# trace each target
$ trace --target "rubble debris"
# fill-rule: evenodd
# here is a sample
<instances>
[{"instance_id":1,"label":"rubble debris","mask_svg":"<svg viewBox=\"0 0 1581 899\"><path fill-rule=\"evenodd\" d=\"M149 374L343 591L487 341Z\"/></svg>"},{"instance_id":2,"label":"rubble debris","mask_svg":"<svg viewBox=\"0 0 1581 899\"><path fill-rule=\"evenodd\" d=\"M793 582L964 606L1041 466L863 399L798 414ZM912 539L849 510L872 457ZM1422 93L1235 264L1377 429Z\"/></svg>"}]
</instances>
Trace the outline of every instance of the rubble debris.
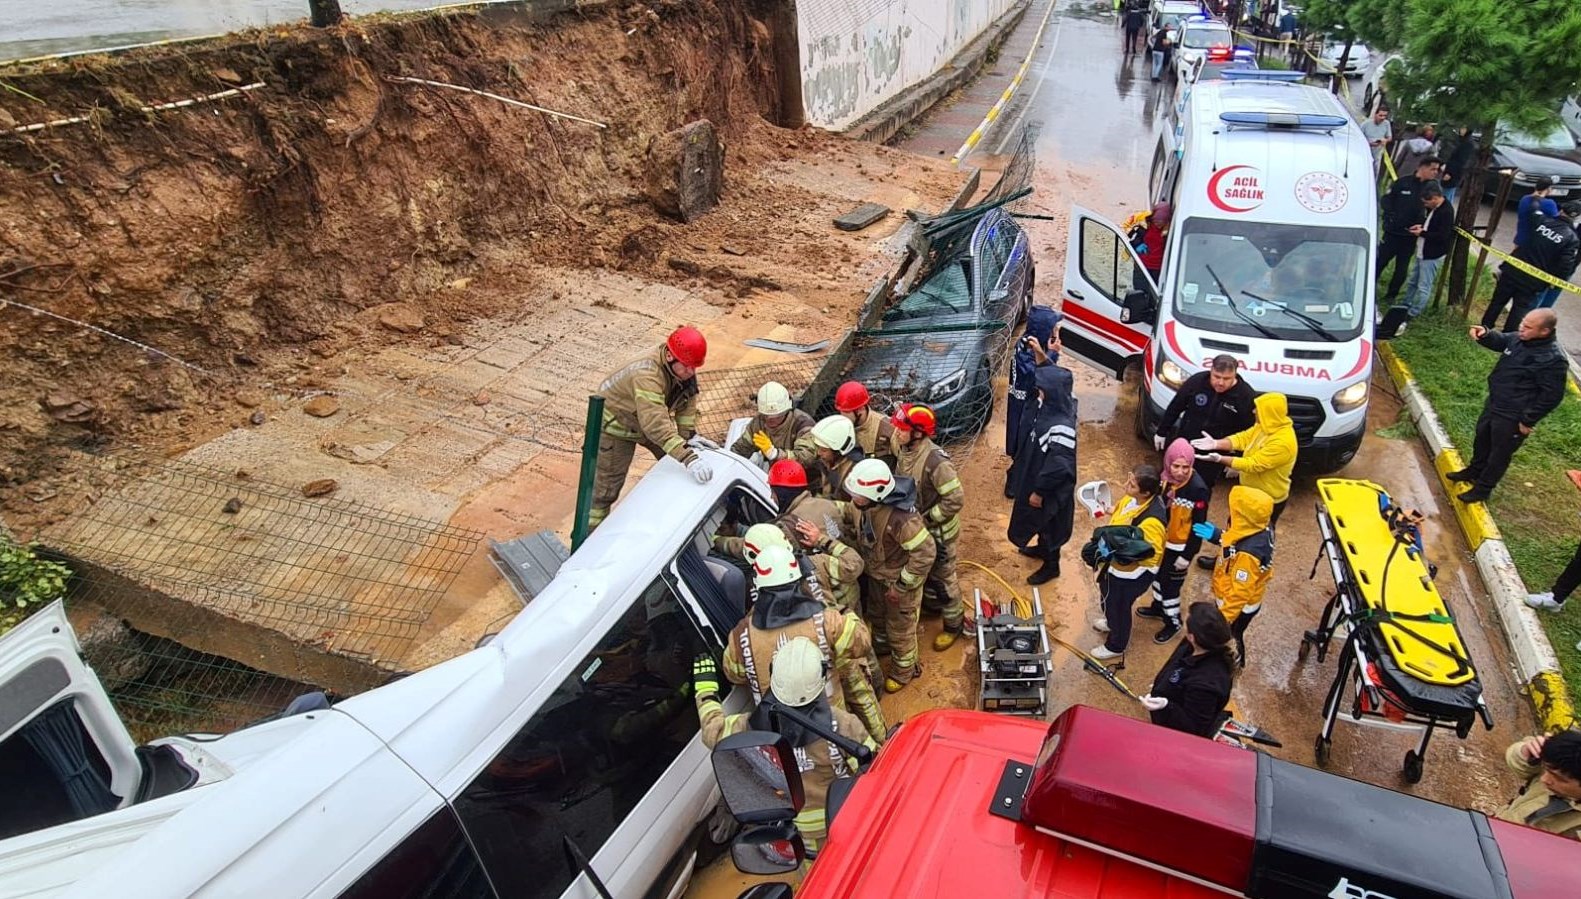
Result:
<instances>
[{"instance_id":1,"label":"rubble debris","mask_svg":"<svg viewBox=\"0 0 1581 899\"><path fill-rule=\"evenodd\" d=\"M378 308L378 323L384 327L396 332L405 334L414 333L421 330L426 324L425 318L420 311L405 303L389 303Z\"/></svg>"},{"instance_id":2,"label":"rubble debris","mask_svg":"<svg viewBox=\"0 0 1581 899\"><path fill-rule=\"evenodd\" d=\"M853 232L862 230L881 220L891 212L890 208L881 204L870 202L866 202L852 210L834 219L834 226L842 231Z\"/></svg>"},{"instance_id":3,"label":"rubble debris","mask_svg":"<svg viewBox=\"0 0 1581 899\"><path fill-rule=\"evenodd\" d=\"M648 149L646 196L656 210L669 217L689 223L711 210L718 204L723 180L724 151L713 124L706 119L695 121L655 139Z\"/></svg>"},{"instance_id":4,"label":"rubble debris","mask_svg":"<svg viewBox=\"0 0 1581 899\"><path fill-rule=\"evenodd\" d=\"M337 491L339 486L337 480L330 478L320 478L308 482L302 486L301 492L304 497L311 498L326 496Z\"/></svg>"},{"instance_id":5,"label":"rubble debris","mask_svg":"<svg viewBox=\"0 0 1581 899\"><path fill-rule=\"evenodd\" d=\"M324 418L335 415L340 409L339 401L333 396L326 394L321 394L307 401L301 408L304 413L313 417Z\"/></svg>"}]
</instances>

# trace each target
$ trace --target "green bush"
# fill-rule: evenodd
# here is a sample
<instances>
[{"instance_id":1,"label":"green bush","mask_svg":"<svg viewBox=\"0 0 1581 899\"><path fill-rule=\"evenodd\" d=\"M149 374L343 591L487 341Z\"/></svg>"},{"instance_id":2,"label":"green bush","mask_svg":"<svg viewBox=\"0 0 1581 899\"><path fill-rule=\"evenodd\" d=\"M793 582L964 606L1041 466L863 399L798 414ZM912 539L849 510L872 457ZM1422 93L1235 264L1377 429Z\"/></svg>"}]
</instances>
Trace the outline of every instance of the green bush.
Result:
<instances>
[{"instance_id":1,"label":"green bush","mask_svg":"<svg viewBox=\"0 0 1581 899\"><path fill-rule=\"evenodd\" d=\"M39 558L34 546L19 544L0 534L0 610L23 611L32 606L48 602L62 596L71 573L70 569L62 563Z\"/></svg>"}]
</instances>

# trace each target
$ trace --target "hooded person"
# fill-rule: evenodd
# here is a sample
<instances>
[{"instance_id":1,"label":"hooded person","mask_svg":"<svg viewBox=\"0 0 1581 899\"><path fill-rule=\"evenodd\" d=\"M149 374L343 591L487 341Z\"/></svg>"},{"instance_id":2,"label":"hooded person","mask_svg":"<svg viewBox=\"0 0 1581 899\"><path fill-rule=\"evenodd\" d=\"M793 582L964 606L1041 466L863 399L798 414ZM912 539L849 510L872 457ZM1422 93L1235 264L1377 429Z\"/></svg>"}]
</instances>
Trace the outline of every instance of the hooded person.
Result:
<instances>
[{"instance_id":1,"label":"hooded person","mask_svg":"<svg viewBox=\"0 0 1581 899\"><path fill-rule=\"evenodd\" d=\"M916 485L908 478L895 476L888 465L880 459L864 459L851 468L844 485L852 501L842 505L842 531L851 534L863 558L866 572L864 600L876 644L890 650L884 688L890 694L901 690L919 673L917 631L923 587L936 559L937 548L923 515L916 508Z\"/></svg>"},{"instance_id":2,"label":"hooded person","mask_svg":"<svg viewBox=\"0 0 1581 899\"><path fill-rule=\"evenodd\" d=\"M820 646L804 636L796 636L776 647L770 660L769 689L750 712L726 715L719 699L720 685L713 657L702 655L694 662L693 687L705 747L712 748L725 737L750 730L769 731L782 735L791 746L803 779L804 803L794 822L809 848L816 848L827 836L826 806L828 788L836 778L849 775L857 763L827 739L774 712L787 707L826 726L829 731L871 749L876 749L875 739L861 720L835 705L828 678L829 670Z\"/></svg>"},{"instance_id":3,"label":"hooded person","mask_svg":"<svg viewBox=\"0 0 1581 899\"><path fill-rule=\"evenodd\" d=\"M756 597L746 618L732 629L726 641L721 664L725 677L733 683L747 685L758 702L769 689L770 668L767 663L778 646L796 637L806 637L824 650L829 669L839 676L841 689L832 691L831 699L839 709L851 708L876 735L887 732L865 665L871 652L870 633L857 616L844 614L824 602L809 589L801 564L792 548L786 543L769 543L756 552L752 560Z\"/></svg>"},{"instance_id":4,"label":"hooded person","mask_svg":"<svg viewBox=\"0 0 1581 899\"><path fill-rule=\"evenodd\" d=\"M1254 401L1255 424L1250 428L1219 440L1206 434L1191 441L1192 447L1205 454L1205 461L1222 464L1238 473L1242 485L1262 491L1273 501L1273 511L1268 526L1272 530L1287 503L1291 488L1291 475L1297 458L1298 440L1288 409L1285 395L1278 393L1262 393ZM1240 456L1223 456L1224 451L1238 451Z\"/></svg>"},{"instance_id":5,"label":"hooded person","mask_svg":"<svg viewBox=\"0 0 1581 899\"><path fill-rule=\"evenodd\" d=\"M1252 619L1258 613L1271 578L1274 546L1272 519L1275 505L1267 494L1254 487L1239 484L1229 492L1229 524L1223 531L1206 521L1193 527L1199 537L1222 545L1221 555L1215 566L1212 579L1212 593L1225 619L1229 625L1237 647L1237 664L1243 667L1246 659L1244 634Z\"/></svg>"},{"instance_id":6,"label":"hooded person","mask_svg":"<svg viewBox=\"0 0 1581 899\"><path fill-rule=\"evenodd\" d=\"M1194 469L1194 451L1186 440L1177 437L1165 450L1163 461L1163 499L1166 509L1164 554L1152 586L1152 604L1137 610L1137 616L1164 621L1163 627L1153 639L1158 643L1166 643L1175 637L1181 630L1180 595L1191 561L1200 549L1201 538L1194 533L1194 525L1206 521L1210 490Z\"/></svg>"},{"instance_id":7,"label":"hooded person","mask_svg":"<svg viewBox=\"0 0 1581 899\"><path fill-rule=\"evenodd\" d=\"M1061 317L1060 313L1047 306L1032 305L1027 313L1025 328L1021 339L1016 342L1006 410L1006 429L1005 454L1014 459L1024 435L1024 426L1036 413L1038 402L1035 381L1035 373L1038 367L1038 358L1028 343L1036 343L1050 359L1055 358L1050 343ZM1007 480L1006 492L1007 498L1013 496Z\"/></svg>"},{"instance_id":8,"label":"hooded person","mask_svg":"<svg viewBox=\"0 0 1581 899\"><path fill-rule=\"evenodd\" d=\"M1060 575L1060 551L1073 533L1076 482L1076 430L1077 402L1072 393L1073 379L1071 371L1055 365L1038 366L1035 373L1038 405L1030 422L1026 422L1009 478L1015 500L1006 536L1022 553L1042 560L1042 565L1027 579L1030 584L1043 584Z\"/></svg>"}]
</instances>

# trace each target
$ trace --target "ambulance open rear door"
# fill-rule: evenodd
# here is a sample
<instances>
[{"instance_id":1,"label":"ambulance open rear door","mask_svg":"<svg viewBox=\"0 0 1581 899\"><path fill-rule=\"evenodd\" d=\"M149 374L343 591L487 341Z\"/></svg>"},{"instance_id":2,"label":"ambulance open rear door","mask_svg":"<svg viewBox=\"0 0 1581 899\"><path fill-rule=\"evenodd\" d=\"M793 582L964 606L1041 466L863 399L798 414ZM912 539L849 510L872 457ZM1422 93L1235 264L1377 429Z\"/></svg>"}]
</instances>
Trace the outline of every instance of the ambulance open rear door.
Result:
<instances>
[{"instance_id":1,"label":"ambulance open rear door","mask_svg":"<svg viewBox=\"0 0 1581 899\"><path fill-rule=\"evenodd\" d=\"M1132 362L1145 359L1158 311L1158 289L1119 228L1093 212L1078 206L1072 207L1067 250L1061 330L1064 352L1119 378Z\"/></svg>"}]
</instances>

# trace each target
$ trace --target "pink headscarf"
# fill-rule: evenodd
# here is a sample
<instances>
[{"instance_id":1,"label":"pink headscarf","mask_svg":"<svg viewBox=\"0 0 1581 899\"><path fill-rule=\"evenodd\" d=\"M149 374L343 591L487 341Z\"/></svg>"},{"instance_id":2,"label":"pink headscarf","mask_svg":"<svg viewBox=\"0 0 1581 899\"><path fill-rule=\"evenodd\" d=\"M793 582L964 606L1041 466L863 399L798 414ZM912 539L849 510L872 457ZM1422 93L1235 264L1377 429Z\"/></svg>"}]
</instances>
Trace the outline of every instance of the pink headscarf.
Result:
<instances>
[{"instance_id":1,"label":"pink headscarf","mask_svg":"<svg viewBox=\"0 0 1581 899\"><path fill-rule=\"evenodd\" d=\"M1170 468L1174 462L1183 460L1194 464L1195 454L1189 442L1183 438L1176 438L1166 447L1163 458L1163 471L1164 479L1168 481Z\"/></svg>"}]
</instances>

